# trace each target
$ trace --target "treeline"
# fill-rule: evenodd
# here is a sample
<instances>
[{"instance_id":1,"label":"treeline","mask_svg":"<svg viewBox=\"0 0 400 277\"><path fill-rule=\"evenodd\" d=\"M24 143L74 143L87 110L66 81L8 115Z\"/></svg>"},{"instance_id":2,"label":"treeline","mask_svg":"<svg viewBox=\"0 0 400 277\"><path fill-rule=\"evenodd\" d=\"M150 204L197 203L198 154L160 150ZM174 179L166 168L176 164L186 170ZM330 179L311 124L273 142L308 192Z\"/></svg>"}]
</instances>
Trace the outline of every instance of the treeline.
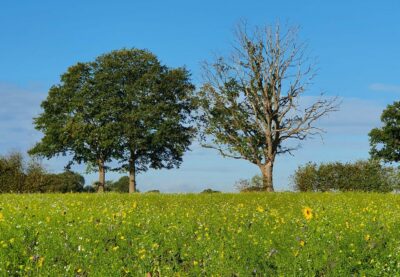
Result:
<instances>
[{"instance_id":1,"label":"treeline","mask_svg":"<svg viewBox=\"0 0 400 277\"><path fill-rule=\"evenodd\" d=\"M0 155L0 193L57 193L80 192L97 192L98 188L98 183L96 182L85 186L85 180L83 176L70 170L65 170L64 172L56 174L48 172L44 165L37 160L33 159L26 161L22 153L14 152L7 155ZM105 183L105 191L114 192L128 192L129 178L128 176L122 176L119 180L115 181L110 180Z\"/></svg>"},{"instance_id":2,"label":"treeline","mask_svg":"<svg viewBox=\"0 0 400 277\"><path fill-rule=\"evenodd\" d=\"M45 192L58 192L62 193L71 192L82 192L86 190L84 177L77 173L68 170L62 173L56 174L49 173L40 162L33 159L25 161L22 154L16 152L8 155L0 156L0 193L22 193Z\"/></svg>"},{"instance_id":3,"label":"treeline","mask_svg":"<svg viewBox=\"0 0 400 277\"><path fill-rule=\"evenodd\" d=\"M318 165L315 163L309 163L298 168L293 176L294 185L296 190L301 192L312 191L317 191L321 192L330 191L358 191L381 192L389 192L400 188L400 174L398 168L387 166L383 166L378 160L369 160L367 161L359 161L352 163L345 163L337 162L323 163Z\"/></svg>"}]
</instances>

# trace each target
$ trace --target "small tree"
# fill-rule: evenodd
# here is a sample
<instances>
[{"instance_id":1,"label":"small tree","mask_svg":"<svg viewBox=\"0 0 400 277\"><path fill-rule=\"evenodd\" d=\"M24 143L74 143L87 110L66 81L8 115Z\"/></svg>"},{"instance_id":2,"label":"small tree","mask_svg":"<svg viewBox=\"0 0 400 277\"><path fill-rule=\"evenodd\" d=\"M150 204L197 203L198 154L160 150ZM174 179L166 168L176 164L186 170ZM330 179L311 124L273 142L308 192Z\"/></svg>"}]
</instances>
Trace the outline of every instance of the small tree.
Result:
<instances>
[{"instance_id":1,"label":"small tree","mask_svg":"<svg viewBox=\"0 0 400 277\"><path fill-rule=\"evenodd\" d=\"M369 135L371 148L370 153L372 157L387 162L400 162L400 102L394 102L392 105L388 105L381 115L381 120L384 125L380 128L375 128L370 131Z\"/></svg>"},{"instance_id":2,"label":"small tree","mask_svg":"<svg viewBox=\"0 0 400 277\"><path fill-rule=\"evenodd\" d=\"M312 135L319 134L323 131L314 124L318 119L331 112L336 110L338 104L336 99L310 98L314 102L307 106L302 105L299 100L306 91L314 76L314 72L305 55L306 47L304 43L299 43L297 37L297 29L291 28L283 33L280 28L265 27L256 29L253 33L247 33L245 24L241 24L236 32L237 44L231 56L227 58L219 57L212 63L206 63L204 67L205 82L201 88L202 126L203 146L217 149L223 156L247 160L259 167L263 177L263 183L265 191L273 191L273 169L276 157L281 154L290 153L298 147L286 142L293 140L303 140Z\"/></svg>"}]
</instances>

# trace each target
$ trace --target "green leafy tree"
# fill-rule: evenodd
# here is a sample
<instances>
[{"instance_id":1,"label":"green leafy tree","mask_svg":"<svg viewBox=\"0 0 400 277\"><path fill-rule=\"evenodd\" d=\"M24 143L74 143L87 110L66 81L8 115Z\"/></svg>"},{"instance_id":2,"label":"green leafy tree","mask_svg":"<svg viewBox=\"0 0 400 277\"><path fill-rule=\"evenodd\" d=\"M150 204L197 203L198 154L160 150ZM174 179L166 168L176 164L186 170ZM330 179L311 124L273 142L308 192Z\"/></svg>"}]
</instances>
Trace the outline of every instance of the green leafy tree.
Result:
<instances>
[{"instance_id":1,"label":"green leafy tree","mask_svg":"<svg viewBox=\"0 0 400 277\"><path fill-rule=\"evenodd\" d=\"M400 162L400 102L395 102L391 105L388 105L381 115L381 120L384 125L380 128L375 128L370 131L369 135L371 148L370 153L372 157L378 159L382 160L386 162Z\"/></svg>"},{"instance_id":2,"label":"green leafy tree","mask_svg":"<svg viewBox=\"0 0 400 277\"><path fill-rule=\"evenodd\" d=\"M160 64L156 56L146 50L132 49L122 49L98 57L94 62L80 63L71 67L61 76L61 84L51 87L48 98L41 104L44 112L35 119L35 127L44 133L43 139L29 153L49 158L59 155L71 155L71 162L86 163L92 168L96 168L99 173L98 190L104 192L106 163L114 159L121 161L121 167L112 169L121 169L129 171L130 179L129 191L134 193L136 185L135 175L150 168L170 168L181 165L183 153L188 149L195 131L190 125L195 102L192 93L195 87L190 83L188 71L183 68L172 69Z\"/></svg>"},{"instance_id":3,"label":"green leafy tree","mask_svg":"<svg viewBox=\"0 0 400 277\"><path fill-rule=\"evenodd\" d=\"M30 154L50 158L59 155L70 155L71 159L69 165L75 162L96 165L99 173L99 192L104 191L105 177L106 168L105 163L111 161L119 144L119 138L115 135L117 130L115 114L113 109L115 101L114 95L105 88L105 82L113 82L102 77L102 69L97 61L88 63L79 63L69 68L67 72L62 75L60 84L51 87L48 97L41 105L43 111L34 121L36 129L44 132L44 138L29 151Z\"/></svg>"},{"instance_id":4,"label":"green leafy tree","mask_svg":"<svg viewBox=\"0 0 400 277\"><path fill-rule=\"evenodd\" d=\"M112 109L115 113L118 127L117 133L113 134L119 138L118 153L118 159L121 164L121 169L129 172L129 192L134 192L136 188L136 174L145 171L149 168L158 169L165 168L169 169L180 165L183 153L187 150L194 135L194 128L190 126L193 119L192 112L196 107L193 95L194 87L190 81L190 74L186 69L182 68L171 69L160 63L156 56L147 50L135 49L123 49L100 56L97 60L98 65L102 68L101 76L105 90L115 95Z\"/></svg>"},{"instance_id":5,"label":"green leafy tree","mask_svg":"<svg viewBox=\"0 0 400 277\"><path fill-rule=\"evenodd\" d=\"M264 190L273 192L273 169L277 155L291 153L299 147L296 141L301 141L313 135L320 134L322 130L314 125L316 121L327 114L336 110L338 104L336 99L316 98L310 104L306 105L307 101L300 102L301 97L307 90L315 74L312 67L306 57L306 48L304 43L298 42L296 29L292 28L285 32L278 27L274 28L269 26L260 28L251 33L246 32L246 25L241 25L237 31L237 43L232 54L228 58L220 57L213 62L204 64L205 82L201 89L202 132L203 146L216 149L224 156L247 160L259 167L262 173Z\"/></svg>"}]
</instances>

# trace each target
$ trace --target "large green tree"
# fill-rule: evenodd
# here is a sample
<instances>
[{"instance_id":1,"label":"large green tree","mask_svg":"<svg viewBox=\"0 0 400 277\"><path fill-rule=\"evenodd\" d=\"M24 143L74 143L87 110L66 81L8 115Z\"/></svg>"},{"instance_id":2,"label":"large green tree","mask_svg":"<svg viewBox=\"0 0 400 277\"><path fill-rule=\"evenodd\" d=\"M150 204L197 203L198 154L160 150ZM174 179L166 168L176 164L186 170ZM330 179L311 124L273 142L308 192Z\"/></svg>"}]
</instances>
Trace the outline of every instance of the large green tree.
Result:
<instances>
[{"instance_id":1,"label":"large green tree","mask_svg":"<svg viewBox=\"0 0 400 277\"><path fill-rule=\"evenodd\" d=\"M117 101L113 103L113 109L116 113L118 129L117 135L120 139L118 150L118 158L121 164L121 168L129 172L129 192L136 192L136 174L149 168L159 169L179 166L182 161L182 155L188 149L194 134L194 128L190 126L193 119L192 115L195 105L193 94L194 88L190 81L190 73L182 67L173 69L161 64L155 55L146 50L136 49L123 49L103 55L96 60L102 69L101 79L104 79L104 89L114 94Z\"/></svg>"},{"instance_id":2,"label":"large green tree","mask_svg":"<svg viewBox=\"0 0 400 277\"><path fill-rule=\"evenodd\" d=\"M99 192L104 191L106 165L116 154L119 138L115 135L117 130L115 114L113 112L115 97L112 93L104 89L104 83L113 80L104 80L101 75L102 69L97 61L86 63L79 63L71 67L61 77L61 82L50 89L48 97L41 105L43 111L34 121L35 127L44 133L44 138L29 151L30 154L50 158L58 155L71 156L69 165L73 163L86 163L98 169L99 175Z\"/></svg>"},{"instance_id":3,"label":"large green tree","mask_svg":"<svg viewBox=\"0 0 400 277\"><path fill-rule=\"evenodd\" d=\"M305 45L297 40L297 29L291 27L288 31L268 26L259 28L252 32L247 32L247 27L243 23L237 30L237 42L231 55L227 57L218 57L215 61L205 64L204 71L205 81L201 91L202 122L203 146L215 148L224 156L247 160L259 167L263 177L264 190L273 192L273 170L276 156L281 154L290 153L299 147L297 142L322 131L314 124L317 120L337 108L337 100L317 97L310 97L305 101L301 99L311 83L314 76L312 65L307 58Z\"/></svg>"},{"instance_id":4,"label":"large green tree","mask_svg":"<svg viewBox=\"0 0 400 277\"><path fill-rule=\"evenodd\" d=\"M372 157L382 160L386 162L400 162L400 102L395 102L392 104L387 106L387 107L383 112L381 116L381 120L383 125L381 128L375 128L370 131L369 135L371 148L370 153Z\"/></svg>"}]
</instances>

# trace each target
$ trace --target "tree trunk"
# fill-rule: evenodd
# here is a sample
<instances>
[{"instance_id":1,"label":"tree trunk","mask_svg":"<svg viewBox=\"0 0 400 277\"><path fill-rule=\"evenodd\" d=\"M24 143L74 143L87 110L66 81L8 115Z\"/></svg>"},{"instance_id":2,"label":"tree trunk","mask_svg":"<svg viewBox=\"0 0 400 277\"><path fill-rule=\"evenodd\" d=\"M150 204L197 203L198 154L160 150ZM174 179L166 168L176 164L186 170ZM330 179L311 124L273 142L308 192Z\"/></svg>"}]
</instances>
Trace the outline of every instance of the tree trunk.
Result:
<instances>
[{"instance_id":1,"label":"tree trunk","mask_svg":"<svg viewBox=\"0 0 400 277\"><path fill-rule=\"evenodd\" d=\"M101 160L100 159L98 163L99 169L99 174L98 189L98 193L103 193L105 190L105 173L104 162Z\"/></svg>"},{"instance_id":2,"label":"tree trunk","mask_svg":"<svg viewBox=\"0 0 400 277\"><path fill-rule=\"evenodd\" d=\"M261 169L263 177L263 184L264 190L268 192L272 192L274 191L273 182L273 162L270 161L261 167Z\"/></svg>"},{"instance_id":3,"label":"tree trunk","mask_svg":"<svg viewBox=\"0 0 400 277\"><path fill-rule=\"evenodd\" d=\"M135 161L133 155L131 155L131 157L129 161L129 193L132 193L136 192L136 188L135 171Z\"/></svg>"}]
</instances>

